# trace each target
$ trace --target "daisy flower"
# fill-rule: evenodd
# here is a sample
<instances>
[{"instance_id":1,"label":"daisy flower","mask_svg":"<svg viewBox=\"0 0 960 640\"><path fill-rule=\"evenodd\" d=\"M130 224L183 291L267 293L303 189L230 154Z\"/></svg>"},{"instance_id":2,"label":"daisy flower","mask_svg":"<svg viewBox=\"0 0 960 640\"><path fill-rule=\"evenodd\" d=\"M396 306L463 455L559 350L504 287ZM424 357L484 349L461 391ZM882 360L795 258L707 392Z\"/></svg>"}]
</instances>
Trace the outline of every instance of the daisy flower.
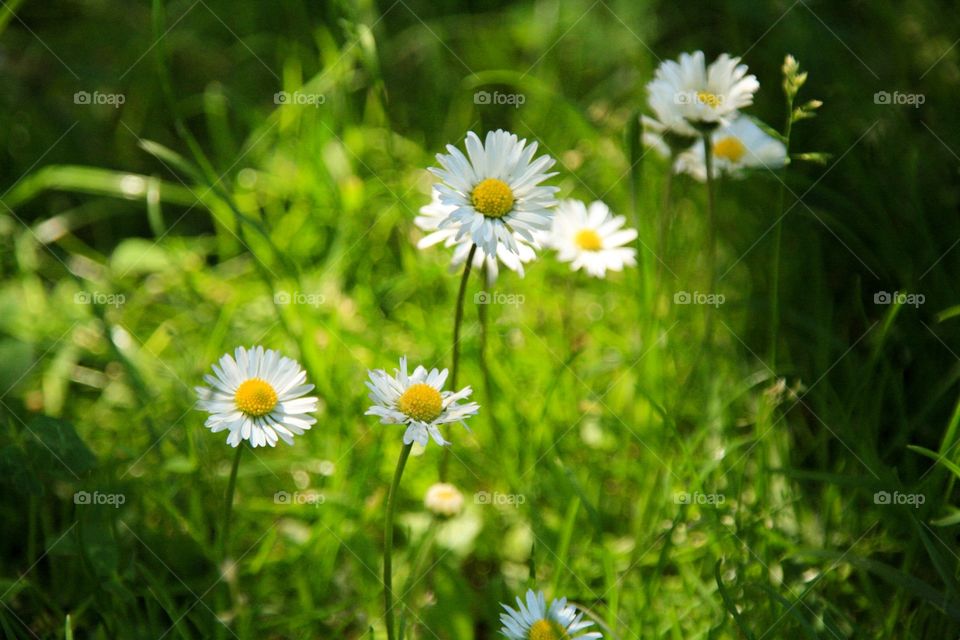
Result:
<instances>
[{"instance_id":1,"label":"daisy flower","mask_svg":"<svg viewBox=\"0 0 960 640\"><path fill-rule=\"evenodd\" d=\"M404 445L416 442L424 447L431 436L438 445L450 444L441 436L438 426L444 424L458 422L467 428L465 419L477 413L480 405L473 402L458 404L472 394L472 389L468 386L456 392L442 390L448 376L448 369L429 371L420 365L409 375L407 371L407 361L404 356L400 361L400 368L391 376L383 370L368 371L369 381L365 384L370 390L369 399L374 403L365 414L379 416L381 424L404 424L408 425L403 437Z\"/></svg>"},{"instance_id":2,"label":"daisy flower","mask_svg":"<svg viewBox=\"0 0 960 640\"><path fill-rule=\"evenodd\" d=\"M440 516L451 517L460 513L464 504L464 496L454 485L447 483L436 483L429 488L425 496L424 503L425 507L433 513Z\"/></svg>"},{"instance_id":3,"label":"daisy flower","mask_svg":"<svg viewBox=\"0 0 960 640\"><path fill-rule=\"evenodd\" d=\"M428 234L418 242L417 247L423 249L443 242L445 247L454 247L451 263L451 269L456 269L466 261L473 241L467 237L457 242L456 236L459 231L455 228L440 228L440 224L456 210L455 206L442 204L439 189L433 188L431 202L420 209L420 213L413 222ZM509 269L518 273L520 277L524 276L523 264L532 261L535 257L534 249L540 247L528 244L521 238L517 238L517 253L512 252L504 245L498 243L496 255L488 255L481 247L477 248L472 265L473 269L479 269L486 265L487 281L491 285L497 281L500 261Z\"/></svg>"},{"instance_id":4,"label":"daisy flower","mask_svg":"<svg viewBox=\"0 0 960 640\"><path fill-rule=\"evenodd\" d=\"M215 375L205 375L204 379L211 387L195 387L199 398L197 407L210 413L204 425L215 433L225 430L230 431L226 442L235 448L245 439L252 447L275 446L279 438L292 446L294 436L309 430L316 420L311 414L317 410L318 398L305 396L315 388L313 384L305 384L306 373L295 360L283 356L276 351L257 346L249 349L237 347L232 357L227 353L212 368Z\"/></svg>"},{"instance_id":5,"label":"daisy flower","mask_svg":"<svg viewBox=\"0 0 960 640\"><path fill-rule=\"evenodd\" d=\"M514 609L506 605L502 605L507 612L500 615L502 625L501 633L510 640L590 640L603 638L599 632L584 632L583 630L593 625L592 621L582 621L583 613L578 612L574 606L567 606L565 598L553 600L548 609L543 592L528 590L526 594L526 604L517 596L518 609Z\"/></svg>"},{"instance_id":6,"label":"daisy flower","mask_svg":"<svg viewBox=\"0 0 960 640\"><path fill-rule=\"evenodd\" d=\"M710 65L706 66L703 51L681 54L679 61L664 61L656 70L654 79L647 85L649 104L659 122L666 128L678 134L693 137L700 131L730 122L741 108L751 105L754 93L760 86L754 75L747 75L748 67L739 63L740 58L722 54Z\"/></svg>"},{"instance_id":7,"label":"daisy flower","mask_svg":"<svg viewBox=\"0 0 960 640\"><path fill-rule=\"evenodd\" d=\"M558 188L539 184L557 173L545 173L556 161L546 154L534 159L538 144L534 142L530 144L503 130L488 133L484 142L473 132L468 133L465 144L467 155L451 145L447 146L448 155L438 154L437 159L441 167L429 170L443 182L437 186L442 204L455 207L437 228L456 230L454 240L458 242L467 237L489 256L497 255L500 245L513 254L520 255L519 240L535 245L535 232L549 228L551 208L557 204L554 195Z\"/></svg>"},{"instance_id":8,"label":"daisy flower","mask_svg":"<svg viewBox=\"0 0 960 640\"><path fill-rule=\"evenodd\" d=\"M621 229L626 221L624 217L613 215L607 205L600 201L595 201L588 206L577 200L565 200L560 203L549 237L549 243L558 253L557 258L563 262L570 262L572 270L584 269L593 277L604 278L607 270L620 271L626 266L635 266L635 249L622 246L636 239L638 233L633 229Z\"/></svg>"},{"instance_id":9,"label":"daisy flower","mask_svg":"<svg viewBox=\"0 0 960 640\"><path fill-rule=\"evenodd\" d=\"M719 128L711 134L714 176L726 174L741 178L745 170L762 167L773 169L783 167L787 161L787 150L783 143L766 132L750 118L741 116L728 125ZM685 172L702 182L706 180L706 170L703 145L697 144L678 156L675 168L677 172Z\"/></svg>"}]
</instances>

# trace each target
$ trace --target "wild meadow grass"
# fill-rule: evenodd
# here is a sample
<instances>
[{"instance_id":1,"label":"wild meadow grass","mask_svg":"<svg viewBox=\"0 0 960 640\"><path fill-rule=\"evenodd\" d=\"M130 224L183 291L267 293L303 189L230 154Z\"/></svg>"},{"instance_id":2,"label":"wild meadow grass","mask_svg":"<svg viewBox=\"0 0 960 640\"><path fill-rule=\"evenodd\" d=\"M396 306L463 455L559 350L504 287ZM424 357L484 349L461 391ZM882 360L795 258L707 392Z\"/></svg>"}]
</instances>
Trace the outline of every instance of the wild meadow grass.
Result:
<instances>
[{"instance_id":1,"label":"wild meadow grass","mask_svg":"<svg viewBox=\"0 0 960 640\"><path fill-rule=\"evenodd\" d=\"M451 446L412 447L396 492L392 570L397 638L497 638L502 608L530 589L572 602L605 638L956 638L960 633L956 503L958 403L958 225L957 18L946 3L911 1L898 6L726 1L693 7L666 2L354 2L253 4L107 1L88 4L8 2L0 8L0 66L6 73L0 197L0 532L0 631L8 638L386 638L383 576L385 508L406 428L369 417L368 370L393 370L404 355L413 367L450 368L461 271L449 269L450 249L419 249L415 216L429 201L437 155L472 132L509 129L556 159L558 197L603 201L637 231L636 266L595 279L540 250L522 278L504 267L493 285L475 268L465 288L456 387L472 386L478 414L440 429ZM693 50L740 55L761 84L750 113L789 137L790 154L827 154L738 180L716 179L712 216L704 183L670 172L670 162L644 147L640 116L650 114L645 87L661 62ZM195 389L222 355L241 345L272 348L300 362L318 400L317 423L288 446L233 449L205 427ZM822 99L816 118L788 121L781 68L790 53L809 75L792 107ZM449 518L430 511L424 497L441 476L462 494L464 506Z\"/></svg>"}]
</instances>

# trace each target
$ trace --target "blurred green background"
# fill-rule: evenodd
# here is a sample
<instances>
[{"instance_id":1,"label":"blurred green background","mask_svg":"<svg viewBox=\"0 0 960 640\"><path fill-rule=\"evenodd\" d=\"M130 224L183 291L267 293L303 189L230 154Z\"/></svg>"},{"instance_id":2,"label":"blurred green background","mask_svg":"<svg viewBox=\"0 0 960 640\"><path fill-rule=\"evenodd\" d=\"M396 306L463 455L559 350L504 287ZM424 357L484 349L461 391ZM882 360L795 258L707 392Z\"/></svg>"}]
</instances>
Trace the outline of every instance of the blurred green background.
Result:
<instances>
[{"instance_id":1,"label":"blurred green background","mask_svg":"<svg viewBox=\"0 0 960 640\"><path fill-rule=\"evenodd\" d=\"M384 638L379 578L384 494L400 447L399 435L366 416L366 368L393 368L401 354L430 366L448 367L456 278L443 249L417 250L413 215L428 199L433 155L471 131L508 128L557 158L561 196L604 201L639 229L638 267L600 282L570 272L545 251L522 279L505 272L492 290L523 297L520 305L467 305L462 377L483 407L470 435L454 427L451 479L468 498L462 516L434 521L422 507L423 491L437 479L438 448L411 459L400 496L397 568L408 638L493 638L500 606L531 586L582 604L610 638L951 638L960 635L957 474L960 230L958 211L960 17L948 2L666 2L623 0L465 2L412 0L248 3L6 0L0 8L0 202L0 511L0 628L6 638ZM677 177L669 210L662 205L666 162L639 149L637 116L645 111L645 86L659 62L694 49L742 56L762 85L751 113L780 130L785 116L779 66L788 52L811 74L800 98L824 100L817 118L796 125L791 150L832 154L825 166L807 163L719 185L720 289L727 302L716 311L672 304L675 292L703 290L705 226L703 186ZM258 342L302 361L323 400L319 423L292 447L255 451L240 467L231 548L238 564L220 575L214 544L232 452L193 409L195 384L222 353ZM771 227L779 217L780 177L786 184L776 364L770 362ZM476 104L476 91L521 94L522 106ZM75 504L77 491L124 496L120 506ZM922 294L922 305L877 304L877 293ZM921 106L877 103L881 92L922 95ZM322 497L322 504L277 504L280 490ZM722 505L682 504L678 494L723 494ZM923 505L884 504L883 492L923 496ZM479 491L522 497L522 504L484 504ZM313 104L277 104L281 91L312 97ZM704 350L708 320L715 338Z\"/></svg>"}]
</instances>

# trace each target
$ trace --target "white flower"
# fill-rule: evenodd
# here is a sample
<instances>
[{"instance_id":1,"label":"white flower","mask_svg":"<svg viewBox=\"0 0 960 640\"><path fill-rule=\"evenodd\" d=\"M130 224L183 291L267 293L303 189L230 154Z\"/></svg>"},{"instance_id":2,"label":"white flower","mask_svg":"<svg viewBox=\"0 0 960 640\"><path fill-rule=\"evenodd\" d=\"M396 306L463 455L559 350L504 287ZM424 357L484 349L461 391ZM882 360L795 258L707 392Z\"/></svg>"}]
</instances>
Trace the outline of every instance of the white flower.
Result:
<instances>
[{"instance_id":1,"label":"white flower","mask_svg":"<svg viewBox=\"0 0 960 640\"><path fill-rule=\"evenodd\" d=\"M750 118L741 116L728 126L724 126L711 133L714 176L729 174L735 177L741 177L746 169L764 167L775 169L784 166L787 161L786 147L781 141L768 134ZM706 180L703 143L698 143L678 156L675 167L676 172L688 173L701 182Z\"/></svg>"},{"instance_id":2,"label":"white flower","mask_svg":"<svg viewBox=\"0 0 960 640\"><path fill-rule=\"evenodd\" d=\"M443 242L445 247L454 247L450 268L455 269L465 262L473 242L469 237L456 241L457 228L440 228L440 224L456 210L455 206L443 204L440 200L440 191L434 187L431 202L420 209L420 215L413 220L419 228L429 233L418 242L418 248L423 249ZM517 272L520 277L524 276L523 264L532 261L535 257L534 249L540 247L528 244L521 238L517 238L517 253L513 253L504 245L498 244L495 256L488 255L479 245L474 256L472 268L481 269L485 263L488 284L496 283L499 271L499 262L503 262L507 268Z\"/></svg>"},{"instance_id":3,"label":"white flower","mask_svg":"<svg viewBox=\"0 0 960 640\"><path fill-rule=\"evenodd\" d=\"M558 259L563 262L570 262L572 270L584 269L593 277L604 278L607 270L620 271L626 266L635 266L635 248L622 246L636 239L638 233L633 229L620 229L627 222L623 216L615 216L603 202L595 201L588 206L577 200L564 200L559 205L549 238L549 244L558 251Z\"/></svg>"},{"instance_id":4,"label":"white flower","mask_svg":"<svg viewBox=\"0 0 960 640\"><path fill-rule=\"evenodd\" d=\"M212 366L215 376L207 374L203 379L213 388L197 387L198 407L211 413L205 424L213 433L229 430L227 443L236 448L242 440L247 440L252 447L275 446L279 438L292 445L294 435L300 435L311 428L316 421L310 414L317 410L318 398L304 396L315 388L313 384L305 384L306 373L295 360L283 356L276 351L257 346L248 350L238 346L232 358L228 353Z\"/></svg>"},{"instance_id":5,"label":"white flower","mask_svg":"<svg viewBox=\"0 0 960 640\"><path fill-rule=\"evenodd\" d=\"M375 415L380 417L381 424L404 424L408 425L403 437L404 445L416 442L422 446L427 445L430 435L439 446L449 444L439 432L438 425L458 422L466 428L465 418L477 414L480 406L473 402L462 404L457 403L471 395L472 389L468 386L458 391L442 391L449 371L433 369L428 371L422 366L418 366L411 375L407 374L407 361L404 356L400 361L400 368L391 376L383 370L368 371L369 381L365 383L370 390L369 399L375 404L367 410L366 415Z\"/></svg>"},{"instance_id":6,"label":"white flower","mask_svg":"<svg viewBox=\"0 0 960 640\"><path fill-rule=\"evenodd\" d=\"M437 515L451 517L458 514L462 510L464 503L464 496L454 485L447 483L435 483L428 490L425 496L424 504L427 509Z\"/></svg>"},{"instance_id":7,"label":"white flower","mask_svg":"<svg viewBox=\"0 0 960 640\"><path fill-rule=\"evenodd\" d=\"M654 79L647 85L649 104L660 124L679 135L695 136L700 129L730 122L736 115L739 109L750 105L759 84L754 75L747 75L748 66L739 64L740 59L722 53L708 68L705 64L703 51L681 54L679 61L664 61L656 70Z\"/></svg>"},{"instance_id":8,"label":"white flower","mask_svg":"<svg viewBox=\"0 0 960 640\"><path fill-rule=\"evenodd\" d=\"M451 145L446 146L449 155L438 154L437 159L442 168L430 168L431 172L443 181L437 186L442 204L455 207L439 225L440 229L456 229L455 242L468 238L489 256L497 255L500 246L519 256L518 239L535 245L535 231L549 228L551 208L555 206L556 187L540 186L541 182L556 174L544 172L556 162L547 154L534 159L538 144L530 144L503 130L488 133L483 144L474 132L469 132L465 143L467 155Z\"/></svg>"},{"instance_id":9,"label":"white flower","mask_svg":"<svg viewBox=\"0 0 960 640\"><path fill-rule=\"evenodd\" d=\"M502 605L506 611L500 618L503 625L500 632L510 640L590 640L603 638L599 632L584 632L583 630L593 625L592 621L582 621L583 613L579 613L574 606L567 606L565 598L553 600L548 609L543 592L528 590L526 594L526 604L517 596L517 611L506 605Z\"/></svg>"}]
</instances>

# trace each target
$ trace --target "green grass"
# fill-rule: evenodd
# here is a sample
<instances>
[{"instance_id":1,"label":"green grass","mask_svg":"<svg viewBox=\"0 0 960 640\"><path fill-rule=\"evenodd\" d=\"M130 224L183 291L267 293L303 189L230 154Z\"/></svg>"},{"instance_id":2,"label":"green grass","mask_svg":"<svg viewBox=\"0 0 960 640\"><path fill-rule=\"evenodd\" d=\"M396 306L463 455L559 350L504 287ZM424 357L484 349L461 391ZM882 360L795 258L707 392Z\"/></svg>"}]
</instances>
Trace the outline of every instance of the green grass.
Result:
<instances>
[{"instance_id":1,"label":"green grass","mask_svg":"<svg viewBox=\"0 0 960 640\"><path fill-rule=\"evenodd\" d=\"M403 433L366 416L366 369L395 367L401 354L428 366L449 367L457 278L443 249L417 250L413 216L427 200L434 154L473 131L507 127L559 159L561 195L605 202L639 228L638 267L601 281L574 274L544 251L522 280L507 271L493 287L469 281L459 376L483 406L469 432L453 427L449 477L467 496L465 513L445 523L431 518L421 503L442 459L436 445L409 459L399 494L394 574L407 638L496 638L500 605L533 587L587 607L609 638L947 638L960 636L957 545L958 303L959 238L955 96L960 50L951 48L959 22L946 3L911 1L894 10L861 3L718 2L694 9L668 2L279 3L261 8L221 2L125 3L109 0L90 4L11 2L0 13L0 61L5 73L0 251L0 629L6 638L384 638L381 573L384 507ZM826 167L799 162L786 173L718 184L719 289L727 299L717 310L673 303L675 293L709 288L704 186L679 176L673 180L666 249L659 246L666 163L638 149L635 121L657 61L696 48L741 53L762 84L753 114L780 128L784 116L779 67L789 52L811 73L800 99L824 99L818 118L795 125L790 150L832 154ZM240 466L228 550L238 564L220 575L217 541L233 451L205 428L193 391L216 358L240 345L263 344L301 360L321 399L319 422L292 447L248 450ZM771 258L781 182L785 180L776 370L770 364ZM874 104L878 90L924 93L921 109ZM125 94L121 109L73 104L76 91ZM475 90L523 93L521 107L475 105ZM876 291L923 293L918 307L873 304ZM275 106L279 90L323 94L320 106ZM922 506L876 504L881 491L923 495ZM75 505L77 491L124 496L120 505ZM515 296L519 304L475 305L481 289ZM280 492L315 492L315 504L277 504ZM722 494L721 504L679 504L679 494ZM276 304L277 295L307 296L308 304ZM483 492L512 497L495 505L474 499Z\"/></svg>"}]
</instances>

